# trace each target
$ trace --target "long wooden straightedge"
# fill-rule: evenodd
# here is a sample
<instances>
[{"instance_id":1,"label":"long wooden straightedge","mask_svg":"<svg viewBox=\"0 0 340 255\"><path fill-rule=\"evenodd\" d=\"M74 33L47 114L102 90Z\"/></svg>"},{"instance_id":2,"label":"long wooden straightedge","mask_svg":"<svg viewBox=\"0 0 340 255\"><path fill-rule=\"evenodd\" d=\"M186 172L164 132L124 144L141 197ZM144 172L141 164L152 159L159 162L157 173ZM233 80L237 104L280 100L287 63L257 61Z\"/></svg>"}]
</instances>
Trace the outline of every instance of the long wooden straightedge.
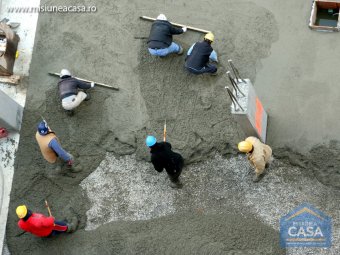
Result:
<instances>
[{"instance_id":1,"label":"long wooden straightedge","mask_svg":"<svg viewBox=\"0 0 340 255\"><path fill-rule=\"evenodd\" d=\"M109 85L105 84L92 81L76 77L73 77L81 81L88 82L90 83L93 82L97 85L103 87L109 88L112 89L119 90L119 88L118 87L113 85ZM55 73L49 72L50 75L57 76L59 77L60 75L59 73Z\"/></svg>"},{"instance_id":2,"label":"long wooden straightedge","mask_svg":"<svg viewBox=\"0 0 340 255\"><path fill-rule=\"evenodd\" d=\"M207 30L206 30L190 26L187 26L182 24L171 22L170 22L172 25L180 27L187 27L187 29L188 29L199 32L203 33L207 33L212 32ZM140 18L145 20L154 21L157 19L146 16L141 16Z\"/></svg>"}]
</instances>

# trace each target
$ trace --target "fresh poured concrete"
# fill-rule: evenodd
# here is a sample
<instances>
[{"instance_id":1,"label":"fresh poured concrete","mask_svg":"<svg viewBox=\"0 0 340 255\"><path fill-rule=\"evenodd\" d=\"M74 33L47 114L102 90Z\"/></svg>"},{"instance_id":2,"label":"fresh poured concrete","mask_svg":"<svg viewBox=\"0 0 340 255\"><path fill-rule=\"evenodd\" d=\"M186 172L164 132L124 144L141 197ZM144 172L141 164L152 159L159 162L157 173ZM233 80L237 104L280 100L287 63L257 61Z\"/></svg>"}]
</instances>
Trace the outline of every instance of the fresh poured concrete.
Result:
<instances>
[{"instance_id":1,"label":"fresh poured concrete","mask_svg":"<svg viewBox=\"0 0 340 255\"><path fill-rule=\"evenodd\" d=\"M204 254L209 252L216 254L333 254L339 254L339 192L337 184L339 161L335 156L340 149L326 137L320 138L301 122L296 112L300 111L311 119L317 119L303 103L297 111L290 105L299 102L305 93L316 100L321 91L320 87L309 87L299 93L294 93L282 87L288 75L287 66L294 67L287 82L297 81L303 85L307 75L298 61L320 66L327 60L320 56L325 43L320 39L312 41L313 47L309 45L309 37L326 38L328 44L338 36L313 32L308 29L310 6L304 1L273 1L269 3L264 0L199 2L191 0L171 2L148 1L103 1L97 3L98 13L87 15L48 15L40 16L31 72L27 106L25 112L10 207L11 213L19 203L26 203L35 211L46 212L43 200L48 197L55 217L63 219L77 216L80 221L79 230L72 235L64 235L56 239L42 240L26 234L18 238L17 216L10 213L7 230L9 251L15 254L27 253L108 254ZM264 180L256 185L252 183L245 158L236 156L236 143L244 136L230 114L230 102L224 89L228 82L225 74L228 59L232 59L243 77L250 78L269 115L268 142L274 149L275 161ZM183 69L184 57L172 56L162 59L154 58L147 53L145 38L148 34L151 23L137 19L142 15L155 16L163 11L173 21L213 30L217 38L214 46L220 56L220 75L216 77L189 75ZM301 202L309 202L333 218L333 247L329 249L293 249L283 250L278 247L278 220ZM147 161L148 152L144 144L146 134L154 134L160 139L165 117L168 124L168 139L176 150L183 154L187 163L201 162L185 167L183 174L184 189L175 191L168 188L165 174L157 174ZM95 88L91 101L83 104L70 119L60 108L56 90L56 79L46 75L50 71L56 71L66 66L79 76L119 85L122 89L118 92ZM74 177L56 175L42 158L36 144L32 143L36 124L40 119L42 113L59 136L66 149L76 153L85 170ZM174 39L187 49L193 42L203 39L201 34L189 32ZM283 147L288 145L302 152L320 141L327 144L310 150L311 156L303 156ZM298 147L299 135L298 130L309 130L309 140ZM320 58L310 58L308 48L313 48ZM318 104L329 110L329 102L320 100ZM327 125L326 113L317 125ZM335 95L322 90L330 99ZM325 67L320 70L330 74ZM289 120L289 125L280 124ZM66 2L59 0L58 5ZM278 100L284 98L291 101Z\"/></svg>"},{"instance_id":2,"label":"fresh poured concrete","mask_svg":"<svg viewBox=\"0 0 340 255\"><path fill-rule=\"evenodd\" d=\"M337 117L340 110L339 70L340 34L336 32L332 33L314 31L309 29L308 25L312 1L272 1L258 0L257 3L265 7L273 13L278 24L279 38L272 46L270 56L264 60L258 65L255 86L269 114L268 143L276 147L282 147L287 146L300 152L307 153L314 145L322 143L328 144L331 140L340 140L340 122Z\"/></svg>"}]
</instances>

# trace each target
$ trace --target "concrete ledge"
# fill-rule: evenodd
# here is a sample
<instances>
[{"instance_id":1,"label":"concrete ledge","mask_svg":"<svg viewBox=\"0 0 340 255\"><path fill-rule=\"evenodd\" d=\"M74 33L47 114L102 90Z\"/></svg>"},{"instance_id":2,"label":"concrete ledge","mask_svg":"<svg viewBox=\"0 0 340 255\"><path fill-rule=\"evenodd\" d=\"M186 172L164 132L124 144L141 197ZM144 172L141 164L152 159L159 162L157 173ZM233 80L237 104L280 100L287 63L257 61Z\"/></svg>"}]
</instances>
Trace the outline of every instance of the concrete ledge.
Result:
<instances>
[{"instance_id":1,"label":"concrete ledge","mask_svg":"<svg viewBox=\"0 0 340 255\"><path fill-rule=\"evenodd\" d=\"M38 18L38 13L8 13L8 7L25 7L29 6L36 7L40 6L40 0L2 0L0 8L1 8L0 15L3 18L8 18L12 22L17 22L21 25L15 30L20 37L20 41L18 45L19 57L15 60L14 69L14 74L22 76L28 76L31 62ZM0 201L0 254L9 254L8 250L4 244L9 201L14 171L15 152L16 152L20 136L18 132L10 132L9 137L0 140L0 178L3 177L4 182L3 186L0 179L0 190L1 194ZM12 100L18 104L17 109L20 109L15 121L21 124L22 111L25 104L26 96L26 88L24 88L20 85L16 86L0 83L0 87L1 93L6 95ZM6 111L10 106L6 105Z\"/></svg>"},{"instance_id":2,"label":"concrete ledge","mask_svg":"<svg viewBox=\"0 0 340 255\"><path fill-rule=\"evenodd\" d=\"M12 99L7 95L4 92L0 91L0 109L2 109L0 112L0 127L3 127L9 130L11 130L20 131L22 119L23 111L23 107L21 106Z\"/></svg>"}]
</instances>

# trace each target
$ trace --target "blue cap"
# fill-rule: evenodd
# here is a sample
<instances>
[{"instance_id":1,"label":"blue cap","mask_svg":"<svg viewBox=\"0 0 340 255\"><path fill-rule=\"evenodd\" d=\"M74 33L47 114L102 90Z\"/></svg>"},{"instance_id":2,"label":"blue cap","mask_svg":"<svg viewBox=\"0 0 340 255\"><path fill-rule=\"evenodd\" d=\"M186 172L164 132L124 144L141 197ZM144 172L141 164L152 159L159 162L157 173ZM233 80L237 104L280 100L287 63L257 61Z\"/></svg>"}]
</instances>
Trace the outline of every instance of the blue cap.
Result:
<instances>
[{"instance_id":1,"label":"blue cap","mask_svg":"<svg viewBox=\"0 0 340 255\"><path fill-rule=\"evenodd\" d=\"M46 135L48 132L48 126L46 122L44 121L43 121L39 123L38 127L38 131L40 135Z\"/></svg>"},{"instance_id":2,"label":"blue cap","mask_svg":"<svg viewBox=\"0 0 340 255\"><path fill-rule=\"evenodd\" d=\"M147 136L146 141L146 145L149 147L151 147L156 144L157 140L154 136Z\"/></svg>"}]
</instances>

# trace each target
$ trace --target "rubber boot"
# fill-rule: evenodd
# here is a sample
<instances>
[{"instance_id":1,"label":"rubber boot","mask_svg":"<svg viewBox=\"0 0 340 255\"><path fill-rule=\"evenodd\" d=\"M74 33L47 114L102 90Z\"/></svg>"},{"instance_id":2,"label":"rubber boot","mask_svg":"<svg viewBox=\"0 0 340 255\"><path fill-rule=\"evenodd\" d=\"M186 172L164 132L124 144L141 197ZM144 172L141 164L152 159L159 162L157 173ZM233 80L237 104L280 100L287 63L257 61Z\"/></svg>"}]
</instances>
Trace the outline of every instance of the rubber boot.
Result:
<instances>
[{"instance_id":1,"label":"rubber boot","mask_svg":"<svg viewBox=\"0 0 340 255\"><path fill-rule=\"evenodd\" d=\"M263 177L263 175L258 175L256 174L253 178L253 182L256 183L260 181Z\"/></svg>"},{"instance_id":2,"label":"rubber boot","mask_svg":"<svg viewBox=\"0 0 340 255\"><path fill-rule=\"evenodd\" d=\"M90 96L89 92L85 92L87 96L86 97L84 100L85 101L89 101L91 98L91 94Z\"/></svg>"},{"instance_id":3,"label":"rubber boot","mask_svg":"<svg viewBox=\"0 0 340 255\"><path fill-rule=\"evenodd\" d=\"M184 186L183 185L179 179L176 181L172 181L170 180L169 186L174 189L180 189Z\"/></svg>"},{"instance_id":4,"label":"rubber boot","mask_svg":"<svg viewBox=\"0 0 340 255\"><path fill-rule=\"evenodd\" d=\"M75 232L78 226L79 221L77 217L74 217L70 223L67 223L68 228L66 232L68 233L72 233Z\"/></svg>"},{"instance_id":5,"label":"rubber boot","mask_svg":"<svg viewBox=\"0 0 340 255\"><path fill-rule=\"evenodd\" d=\"M71 166L69 170L70 170L71 173L78 173L82 171L83 170L82 166L78 164L79 165L73 166Z\"/></svg>"},{"instance_id":6,"label":"rubber boot","mask_svg":"<svg viewBox=\"0 0 340 255\"><path fill-rule=\"evenodd\" d=\"M180 46L179 45L180 48L178 53L176 54L181 55L182 55L184 51L182 47Z\"/></svg>"},{"instance_id":7,"label":"rubber boot","mask_svg":"<svg viewBox=\"0 0 340 255\"><path fill-rule=\"evenodd\" d=\"M66 110L66 114L71 117L72 116L74 115L74 110Z\"/></svg>"},{"instance_id":8,"label":"rubber boot","mask_svg":"<svg viewBox=\"0 0 340 255\"><path fill-rule=\"evenodd\" d=\"M67 223L67 227L68 227L66 232L69 233L73 233L75 230L75 226L71 223Z\"/></svg>"}]
</instances>

